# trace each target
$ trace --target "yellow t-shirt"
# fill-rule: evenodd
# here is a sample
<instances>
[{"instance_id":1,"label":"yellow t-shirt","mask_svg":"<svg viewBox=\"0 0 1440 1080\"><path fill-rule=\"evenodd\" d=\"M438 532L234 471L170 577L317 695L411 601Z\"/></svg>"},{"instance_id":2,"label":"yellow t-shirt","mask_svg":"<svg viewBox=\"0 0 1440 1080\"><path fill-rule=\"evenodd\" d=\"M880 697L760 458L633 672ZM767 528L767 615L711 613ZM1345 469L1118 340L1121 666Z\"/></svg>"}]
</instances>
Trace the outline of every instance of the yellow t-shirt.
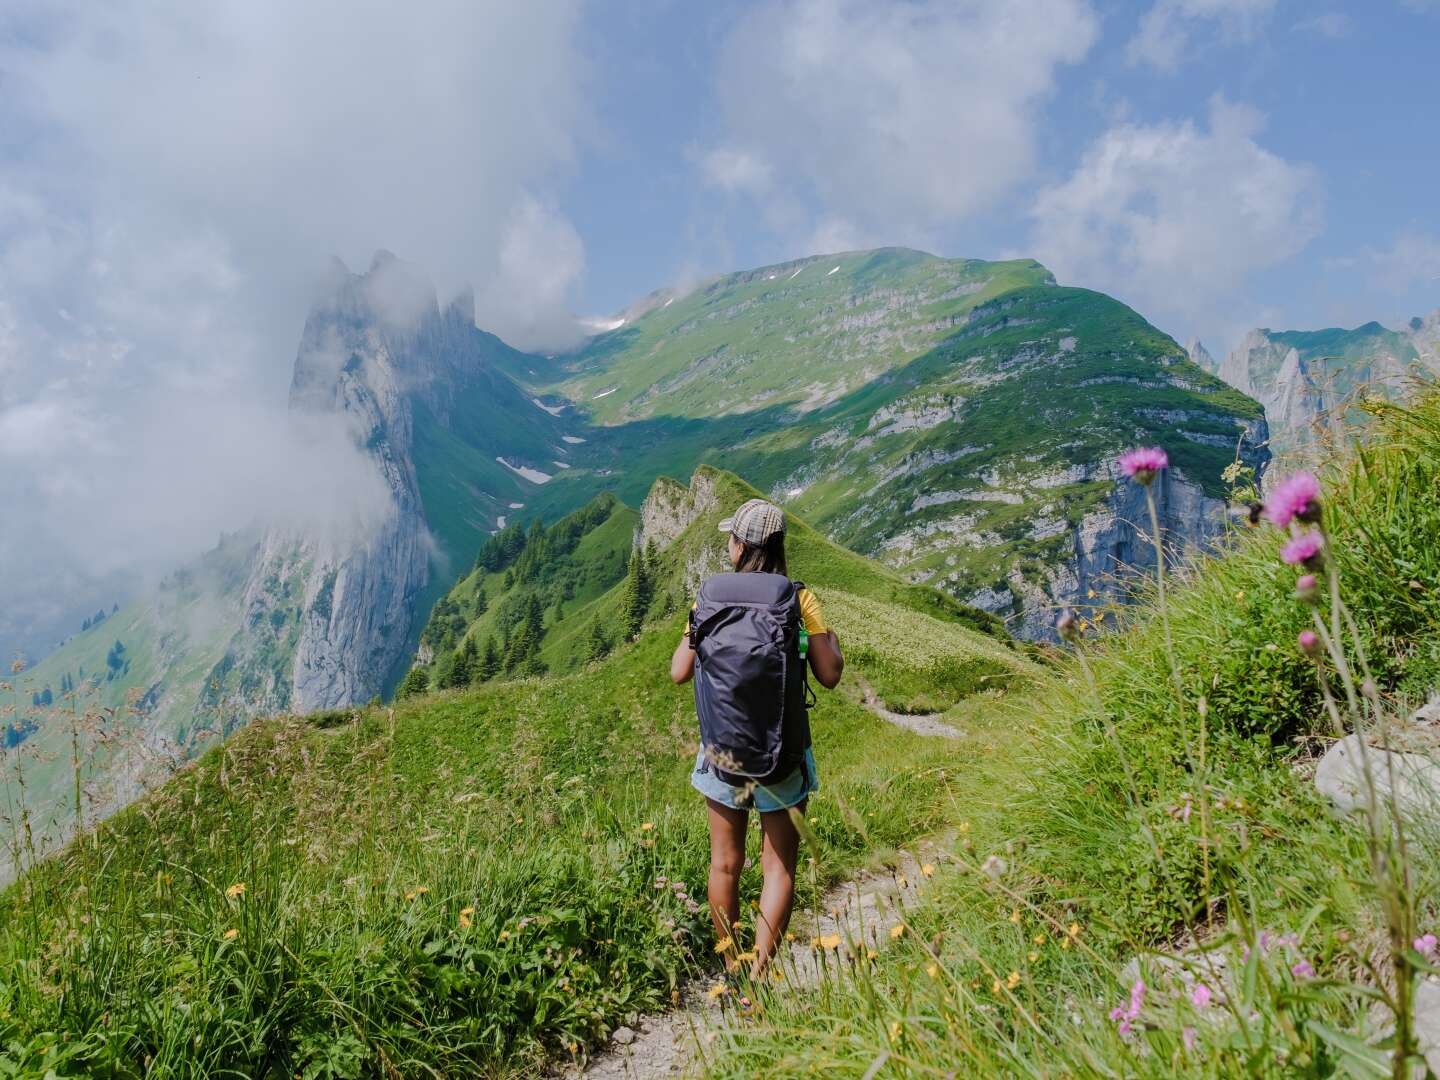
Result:
<instances>
[{"instance_id":1,"label":"yellow t-shirt","mask_svg":"<svg viewBox=\"0 0 1440 1080\"><path fill-rule=\"evenodd\" d=\"M829 632L824 620L820 604L813 591L807 587L800 590L798 596L805 628L808 634L813 635L825 634Z\"/></svg>"}]
</instances>

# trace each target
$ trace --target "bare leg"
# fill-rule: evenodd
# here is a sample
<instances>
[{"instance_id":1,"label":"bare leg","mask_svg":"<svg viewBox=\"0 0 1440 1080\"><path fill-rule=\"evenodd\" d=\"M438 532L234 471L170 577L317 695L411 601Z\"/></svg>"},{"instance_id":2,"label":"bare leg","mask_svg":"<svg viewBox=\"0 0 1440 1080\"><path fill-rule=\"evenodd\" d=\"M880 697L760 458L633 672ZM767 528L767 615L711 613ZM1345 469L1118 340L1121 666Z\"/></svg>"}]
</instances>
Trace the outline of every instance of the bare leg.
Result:
<instances>
[{"instance_id":1,"label":"bare leg","mask_svg":"<svg viewBox=\"0 0 1440 1080\"><path fill-rule=\"evenodd\" d=\"M729 807L707 798L711 844L711 861L708 880L708 901L718 941L734 937L734 924L740 920L739 884L745 858L747 811ZM725 959L726 970L734 970L737 965L733 958L739 949L728 950Z\"/></svg>"},{"instance_id":2,"label":"bare leg","mask_svg":"<svg viewBox=\"0 0 1440 1080\"><path fill-rule=\"evenodd\" d=\"M793 909L795 872L800 836L791 814L802 817L807 803L802 802L794 808L761 814L763 842L762 855L763 884L760 902L760 915L756 931L756 958L751 975L758 979L774 954L786 930Z\"/></svg>"}]
</instances>

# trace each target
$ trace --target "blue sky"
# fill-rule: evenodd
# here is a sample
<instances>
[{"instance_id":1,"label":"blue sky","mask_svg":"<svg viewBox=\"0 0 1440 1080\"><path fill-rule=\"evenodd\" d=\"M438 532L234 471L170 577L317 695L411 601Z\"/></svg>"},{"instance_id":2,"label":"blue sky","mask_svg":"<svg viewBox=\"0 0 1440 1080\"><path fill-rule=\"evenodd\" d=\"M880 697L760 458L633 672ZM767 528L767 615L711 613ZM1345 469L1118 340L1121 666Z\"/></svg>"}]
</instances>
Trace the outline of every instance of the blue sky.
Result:
<instances>
[{"instance_id":1,"label":"blue sky","mask_svg":"<svg viewBox=\"0 0 1440 1080\"><path fill-rule=\"evenodd\" d=\"M251 521L301 518L364 486L367 467L340 432L299 431L285 404L297 340L331 253L362 270L379 247L424 266L444 297L472 284L479 324L522 346L550 350L578 340L577 316L611 313L653 288L817 252L902 243L957 257L1039 257L1065 282L1113 292L1180 340L1197 333L1216 354L1250 328L1391 322L1440 306L1440 225L1435 208L1440 0L1374 0L1361 4L1236 0L514 0L9 0L0 7L0 504L26 507L26 528L0 530L0 625L59 619L76 596L91 608L142 569L160 573Z\"/></svg>"}]
</instances>

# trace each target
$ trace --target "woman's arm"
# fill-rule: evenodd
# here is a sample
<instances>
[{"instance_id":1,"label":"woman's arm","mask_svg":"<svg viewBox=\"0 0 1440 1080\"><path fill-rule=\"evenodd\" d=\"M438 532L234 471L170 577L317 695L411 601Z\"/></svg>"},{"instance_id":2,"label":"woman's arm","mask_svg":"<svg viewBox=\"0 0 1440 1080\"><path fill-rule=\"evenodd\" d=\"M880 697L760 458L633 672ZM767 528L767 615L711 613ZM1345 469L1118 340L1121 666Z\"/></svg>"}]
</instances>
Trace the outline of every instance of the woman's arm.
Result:
<instances>
[{"instance_id":1,"label":"woman's arm","mask_svg":"<svg viewBox=\"0 0 1440 1080\"><path fill-rule=\"evenodd\" d=\"M671 668L671 678L674 683L681 684L688 682L693 676L695 663L695 651L690 645L688 634L683 636L672 655Z\"/></svg>"},{"instance_id":2,"label":"woman's arm","mask_svg":"<svg viewBox=\"0 0 1440 1080\"><path fill-rule=\"evenodd\" d=\"M822 634L813 634L809 636L808 657L811 669L818 682L827 689L833 689L840 681L844 667L844 660L836 635L832 630Z\"/></svg>"}]
</instances>

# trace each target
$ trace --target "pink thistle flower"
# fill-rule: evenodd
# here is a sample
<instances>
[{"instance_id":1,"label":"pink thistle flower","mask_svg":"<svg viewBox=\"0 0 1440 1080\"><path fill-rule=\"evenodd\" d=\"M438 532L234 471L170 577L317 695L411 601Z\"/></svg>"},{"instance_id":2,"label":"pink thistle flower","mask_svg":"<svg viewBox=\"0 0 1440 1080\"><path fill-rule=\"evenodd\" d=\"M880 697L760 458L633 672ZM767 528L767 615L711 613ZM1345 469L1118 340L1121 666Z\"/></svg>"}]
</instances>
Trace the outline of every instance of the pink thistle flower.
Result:
<instances>
[{"instance_id":1,"label":"pink thistle flower","mask_svg":"<svg viewBox=\"0 0 1440 1080\"><path fill-rule=\"evenodd\" d=\"M1192 1026L1186 1026L1182 1031L1182 1039L1187 1052L1193 1052L1197 1043L1198 1034L1196 1029Z\"/></svg>"},{"instance_id":2,"label":"pink thistle flower","mask_svg":"<svg viewBox=\"0 0 1440 1080\"><path fill-rule=\"evenodd\" d=\"M1141 1009L1147 988L1142 980L1137 979L1132 987L1128 1014L1133 1018L1137 1017Z\"/></svg>"},{"instance_id":3,"label":"pink thistle flower","mask_svg":"<svg viewBox=\"0 0 1440 1080\"><path fill-rule=\"evenodd\" d=\"M1297 636L1297 644L1302 654L1312 658L1318 656L1321 650L1321 643L1317 634L1311 630L1304 630Z\"/></svg>"},{"instance_id":4,"label":"pink thistle flower","mask_svg":"<svg viewBox=\"0 0 1440 1080\"><path fill-rule=\"evenodd\" d=\"M1316 972L1312 965L1306 960L1302 959L1291 967L1291 974L1298 979L1312 979L1316 977Z\"/></svg>"},{"instance_id":5,"label":"pink thistle flower","mask_svg":"<svg viewBox=\"0 0 1440 1080\"><path fill-rule=\"evenodd\" d=\"M1440 944L1435 934L1428 933L1415 939L1413 943L1415 950L1428 959L1432 959L1436 956L1437 948Z\"/></svg>"},{"instance_id":6,"label":"pink thistle flower","mask_svg":"<svg viewBox=\"0 0 1440 1080\"><path fill-rule=\"evenodd\" d=\"M1117 1006L1110 1011L1109 1018L1113 1021L1120 1021L1126 1016L1126 1012L1124 1006Z\"/></svg>"},{"instance_id":7,"label":"pink thistle flower","mask_svg":"<svg viewBox=\"0 0 1440 1080\"><path fill-rule=\"evenodd\" d=\"M1306 573L1297 579L1295 592L1298 599L1306 603L1312 603L1319 597L1319 583L1315 575Z\"/></svg>"},{"instance_id":8,"label":"pink thistle flower","mask_svg":"<svg viewBox=\"0 0 1440 1080\"><path fill-rule=\"evenodd\" d=\"M1282 561L1290 565L1303 565L1308 569L1316 569L1322 558L1324 545L1323 538L1319 532L1311 530L1292 538L1282 549L1280 555Z\"/></svg>"},{"instance_id":9,"label":"pink thistle flower","mask_svg":"<svg viewBox=\"0 0 1440 1080\"><path fill-rule=\"evenodd\" d=\"M1298 472L1287 477L1279 483L1266 501L1264 512L1266 518L1278 527L1285 528L1294 519L1309 523L1318 522L1319 516L1320 483L1312 473Z\"/></svg>"},{"instance_id":10,"label":"pink thistle flower","mask_svg":"<svg viewBox=\"0 0 1440 1080\"><path fill-rule=\"evenodd\" d=\"M1153 481L1158 472L1168 467L1169 463L1167 452L1158 447L1149 448L1136 447L1124 452L1118 460L1118 466L1125 475L1147 486Z\"/></svg>"},{"instance_id":11,"label":"pink thistle flower","mask_svg":"<svg viewBox=\"0 0 1440 1080\"><path fill-rule=\"evenodd\" d=\"M1191 997L1192 1004L1197 1008L1207 1008L1212 999L1212 992L1206 984L1202 983L1198 983L1192 992Z\"/></svg>"}]
</instances>

